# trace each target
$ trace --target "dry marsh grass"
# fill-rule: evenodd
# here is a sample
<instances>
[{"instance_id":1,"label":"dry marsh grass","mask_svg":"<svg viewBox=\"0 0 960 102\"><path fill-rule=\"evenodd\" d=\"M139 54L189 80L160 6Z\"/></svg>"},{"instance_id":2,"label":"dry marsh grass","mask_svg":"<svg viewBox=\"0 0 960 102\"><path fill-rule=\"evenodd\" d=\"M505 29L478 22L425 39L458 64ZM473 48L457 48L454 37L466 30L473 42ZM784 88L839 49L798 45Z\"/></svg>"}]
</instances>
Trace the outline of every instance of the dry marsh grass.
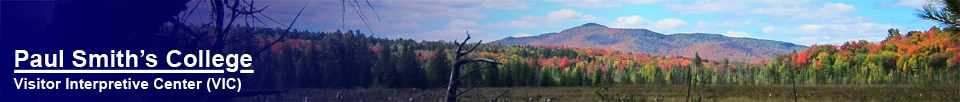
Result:
<instances>
[{"instance_id":1,"label":"dry marsh grass","mask_svg":"<svg viewBox=\"0 0 960 102\"><path fill-rule=\"evenodd\" d=\"M685 101L687 87L680 85L641 85L639 86L616 86L608 87L604 92L602 87L489 87L477 88L461 96L461 100L470 102L483 101L489 101L506 90L511 90L497 101L541 102L550 101L661 101L669 102ZM903 85L892 86L888 85L804 85L796 87L799 101L960 101L960 85L923 86ZM424 91L420 89L353 88L355 89L292 89L288 93L237 98L232 101L261 102L275 102L279 101L286 102L294 101L327 102L335 101L356 102L364 101L369 102L400 101L406 102ZM793 86L787 85L730 86L722 85L708 85L706 86L696 86L691 94L692 99L708 102L717 101L721 102L768 101L776 101L780 102L793 101ZM440 101L443 96L443 88L422 94L416 101ZM601 98L601 95L606 95L606 98Z\"/></svg>"}]
</instances>

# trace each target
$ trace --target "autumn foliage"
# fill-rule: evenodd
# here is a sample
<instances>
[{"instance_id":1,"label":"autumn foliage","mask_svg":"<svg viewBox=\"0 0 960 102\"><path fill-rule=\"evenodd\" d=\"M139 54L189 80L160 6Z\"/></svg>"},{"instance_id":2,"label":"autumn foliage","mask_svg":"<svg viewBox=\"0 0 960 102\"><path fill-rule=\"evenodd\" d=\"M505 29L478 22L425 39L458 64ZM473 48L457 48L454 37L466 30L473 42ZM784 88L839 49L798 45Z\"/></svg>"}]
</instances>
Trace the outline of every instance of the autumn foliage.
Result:
<instances>
[{"instance_id":1,"label":"autumn foliage","mask_svg":"<svg viewBox=\"0 0 960 102\"><path fill-rule=\"evenodd\" d=\"M766 65L785 65L786 68L792 66L808 71L800 73L808 82L821 83L887 83L891 82L898 83L932 83L934 78L946 78L960 70L959 62L960 48L957 33L943 31L938 28L934 27L926 31L910 31L906 35L892 34L885 39L879 42L871 42L863 40L847 42L841 45L814 45L809 49L798 54L788 54L792 57L777 57ZM903 77L920 79L924 80L907 80L899 82L891 80L896 77ZM779 61L791 61L794 63L779 63Z\"/></svg>"},{"instance_id":2,"label":"autumn foliage","mask_svg":"<svg viewBox=\"0 0 960 102\"><path fill-rule=\"evenodd\" d=\"M704 66L693 68L693 58L678 56L661 56L644 53L623 52L616 50L559 46L502 45L494 43L480 44L475 52L466 57L493 59L504 64L494 68L485 69L483 75L465 78L463 82L469 84L485 81L484 86L495 87L536 86L583 86L633 84L686 84L690 81L685 76L694 74L696 81L705 84L760 85L767 84L789 84L794 77L799 84L879 84L898 83L902 84L919 83L959 83L955 79L960 78L960 45L957 33L941 31L938 27L925 31L912 31L904 35L894 34L879 42L872 42L864 40L852 41L837 45L829 44L813 45L808 49L774 56L770 59L754 62L741 62L724 58L707 58L700 62ZM454 43L445 41L415 41L407 39L387 39L365 36L357 31L316 33L302 32L270 47L269 52L261 55L255 68L266 68L270 70L260 73L264 82L268 80L294 84L287 86L300 87L338 88L362 86L412 87L421 88L441 86L433 84L443 83L442 77L450 75L444 67L451 63L440 60L453 58ZM463 66L468 69L482 68L489 65L470 64ZM274 36L259 36L257 41L266 41ZM249 42L255 47L263 46L262 42ZM700 53L701 56L711 56L710 53Z\"/></svg>"}]
</instances>

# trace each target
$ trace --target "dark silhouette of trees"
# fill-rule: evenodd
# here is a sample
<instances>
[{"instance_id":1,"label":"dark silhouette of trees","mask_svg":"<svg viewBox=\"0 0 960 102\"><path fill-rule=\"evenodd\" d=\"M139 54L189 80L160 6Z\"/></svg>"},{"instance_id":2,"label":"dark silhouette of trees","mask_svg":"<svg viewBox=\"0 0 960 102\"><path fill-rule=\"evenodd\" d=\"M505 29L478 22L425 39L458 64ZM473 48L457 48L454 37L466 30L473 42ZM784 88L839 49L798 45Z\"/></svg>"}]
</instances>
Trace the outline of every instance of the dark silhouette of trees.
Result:
<instances>
[{"instance_id":1,"label":"dark silhouette of trees","mask_svg":"<svg viewBox=\"0 0 960 102\"><path fill-rule=\"evenodd\" d=\"M411 40L403 40L401 45L403 45L401 49L399 61L398 65L398 69L402 70L401 78L403 85L402 87L407 87L424 88L427 81L425 70L421 67L422 63L418 58L421 56L417 53L413 51L415 51L413 47L415 42Z\"/></svg>"},{"instance_id":2,"label":"dark silhouette of trees","mask_svg":"<svg viewBox=\"0 0 960 102\"><path fill-rule=\"evenodd\" d=\"M378 58L376 66L374 69L375 74L380 76L376 78L376 84L382 84L388 87L399 87L402 81L396 78L401 78L397 70L398 68L396 62L393 57L392 43L391 45L389 41L381 41L379 44L377 49L379 50L378 54Z\"/></svg>"},{"instance_id":3,"label":"dark silhouette of trees","mask_svg":"<svg viewBox=\"0 0 960 102\"><path fill-rule=\"evenodd\" d=\"M323 64L326 68L322 71L324 75L323 82L324 87L337 88L364 87L371 85L373 81L372 70L374 58L372 55L376 55L373 51L369 49L367 45L369 41L365 36L357 31L348 30L347 32L342 34L338 32L335 32L331 35L326 36L321 40L321 49L325 51L320 56L324 56L326 60L319 62Z\"/></svg>"}]
</instances>

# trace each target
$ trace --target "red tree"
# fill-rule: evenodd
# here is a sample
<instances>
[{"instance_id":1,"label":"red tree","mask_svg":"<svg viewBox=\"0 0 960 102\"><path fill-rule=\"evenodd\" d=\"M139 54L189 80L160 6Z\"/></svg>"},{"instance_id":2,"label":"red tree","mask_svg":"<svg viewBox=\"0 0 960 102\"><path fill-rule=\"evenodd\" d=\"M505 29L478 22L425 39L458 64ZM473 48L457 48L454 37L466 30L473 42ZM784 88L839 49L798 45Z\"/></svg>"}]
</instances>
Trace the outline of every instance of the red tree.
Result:
<instances>
[{"instance_id":1,"label":"red tree","mask_svg":"<svg viewBox=\"0 0 960 102\"><path fill-rule=\"evenodd\" d=\"M799 54L796 62L798 67L804 67L808 61L809 56L808 51L805 51Z\"/></svg>"}]
</instances>

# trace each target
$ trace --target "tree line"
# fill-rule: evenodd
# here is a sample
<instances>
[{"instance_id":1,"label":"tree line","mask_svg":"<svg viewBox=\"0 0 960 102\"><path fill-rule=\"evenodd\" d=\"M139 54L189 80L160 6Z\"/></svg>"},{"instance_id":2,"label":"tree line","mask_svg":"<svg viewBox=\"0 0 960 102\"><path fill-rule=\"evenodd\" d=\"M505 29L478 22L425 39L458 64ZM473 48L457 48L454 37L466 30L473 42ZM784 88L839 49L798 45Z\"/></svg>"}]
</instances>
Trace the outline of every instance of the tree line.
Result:
<instances>
[{"instance_id":1,"label":"tree line","mask_svg":"<svg viewBox=\"0 0 960 102\"><path fill-rule=\"evenodd\" d=\"M493 87L514 87L589 86L624 85L679 85L694 82L701 84L751 85L789 84L794 79L800 84L954 84L960 76L960 57L956 33L932 28L928 31L912 31L904 35L893 32L882 42L854 41L839 45L814 45L808 50L779 55L772 59L755 63L731 61L727 59L709 59L697 62L694 58L678 56L663 56L598 49L589 49L560 46L536 46L520 45L508 46L497 44L479 44L476 51L465 56L471 58L485 58L495 60L503 64L495 68L484 69L483 75L474 75L463 79L463 84L468 85L486 81L482 86ZM253 79L251 86L270 89L283 88L347 88L370 87L407 88L430 88L439 87L446 84L452 67L452 54L456 47L452 42L440 41L416 41L409 39L389 39L372 37L355 30L328 32L314 32L293 30L288 37L270 47L268 52L260 54L254 67L259 73L239 76ZM267 45L280 34L281 29L261 28L238 28L238 30L261 31L253 39L225 47L227 52L251 50ZM477 69L488 65L473 63L465 65L465 70ZM703 63L699 68L694 63ZM688 75L694 78L688 80Z\"/></svg>"}]
</instances>

